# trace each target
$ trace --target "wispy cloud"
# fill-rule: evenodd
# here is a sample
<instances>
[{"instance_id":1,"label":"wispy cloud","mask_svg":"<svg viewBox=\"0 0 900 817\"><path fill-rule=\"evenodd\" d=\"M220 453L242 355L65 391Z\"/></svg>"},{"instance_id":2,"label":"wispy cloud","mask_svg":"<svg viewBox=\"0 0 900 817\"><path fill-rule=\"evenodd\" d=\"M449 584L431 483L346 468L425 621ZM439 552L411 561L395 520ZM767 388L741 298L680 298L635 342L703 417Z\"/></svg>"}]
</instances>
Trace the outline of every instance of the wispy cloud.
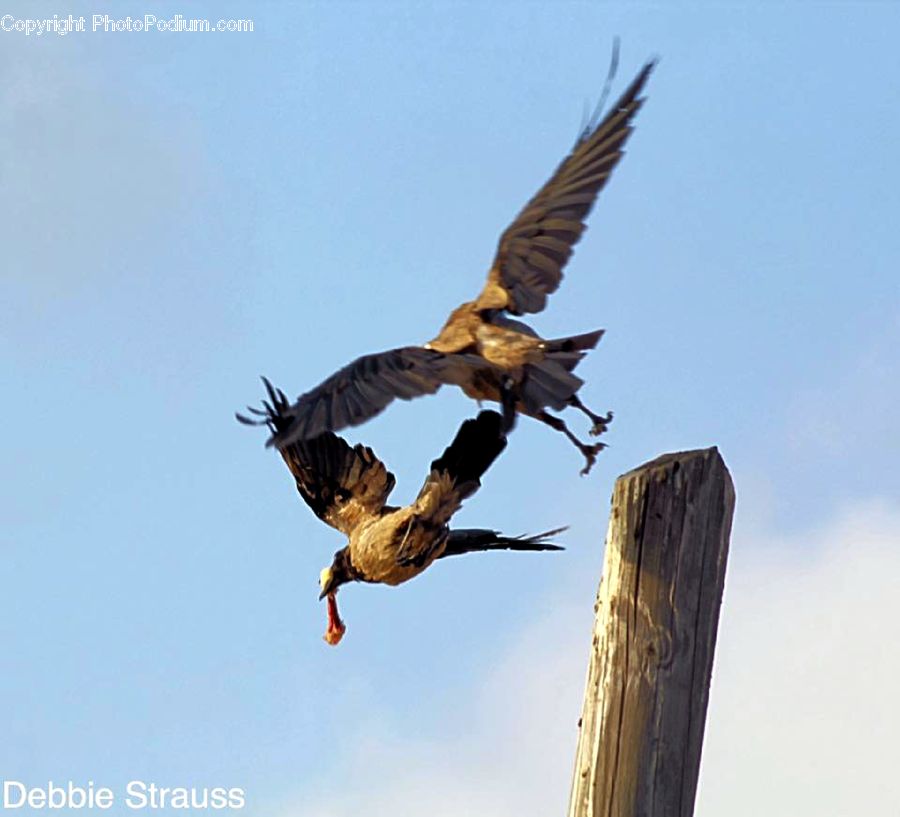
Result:
<instances>
[{"instance_id":1,"label":"wispy cloud","mask_svg":"<svg viewBox=\"0 0 900 817\"><path fill-rule=\"evenodd\" d=\"M200 167L197 137L171 116L163 123L151 120L145 99L128 97L108 78L88 67L75 51L46 48L40 60L15 59L22 44L13 43L13 51L0 60L5 79L0 94L0 168L4 181L4 203L0 203L0 238L7 249L5 266L9 277L32 292L32 307L47 298L57 298L116 275L168 238L181 213L196 195Z\"/></svg>"},{"instance_id":2,"label":"wispy cloud","mask_svg":"<svg viewBox=\"0 0 900 817\"><path fill-rule=\"evenodd\" d=\"M735 536L717 655L697 814L817 816L895 813L900 805L900 786L894 774L894 737L900 728L900 713L892 702L900 663L893 623L900 612L900 504L874 501L844 509L819 529L788 538ZM410 740L372 723L340 740L327 783L281 807L281 817L342 817L363 813L373 817L420 814L544 817L565 812L587 652L587 633L568 624L584 619L564 603L532 621L481 682L478 694L447 714L444 739Z\"/></svg>"},{"instance_id":3,"label":"wispy cloud","mask_svg":"<svg viewBox=\"0 0 900 817\"><path fill-rule=\"evenodd\" d=\"M0 55L0 174L5 192L0 203L0 239L5 251L0 284L0 335L24 364L16 388L41 364L60 367L67 357L93 390L101 383L134 381L136 372L184 384L208 367L209 347L234 338L228 311L241 302L232 287L234 271L248 269L250 220L232 178L223 176L208 150L208 130L186 110L170 103L163 90L142 77L128 83L79 50L88 40L56 40L25 44L21 37ZM42 49L40 60L23 49Z\"/></svg>"},{"instance_id":4,"label":"wispy cloud","mask_svg":"<svg viewBox=\"0 0 900 817\"><path fill-rule=\"evenodd\" d=\"M731 566L719 644L705 747L698 814L814 816L890 815L900 812L900 785L894 772L900 716L894 694L900 663L896 629L900 604L900 504L874 500L849 507L821 528L786 540L777 536L739 548Z\"/></svg>"}]
</instances>

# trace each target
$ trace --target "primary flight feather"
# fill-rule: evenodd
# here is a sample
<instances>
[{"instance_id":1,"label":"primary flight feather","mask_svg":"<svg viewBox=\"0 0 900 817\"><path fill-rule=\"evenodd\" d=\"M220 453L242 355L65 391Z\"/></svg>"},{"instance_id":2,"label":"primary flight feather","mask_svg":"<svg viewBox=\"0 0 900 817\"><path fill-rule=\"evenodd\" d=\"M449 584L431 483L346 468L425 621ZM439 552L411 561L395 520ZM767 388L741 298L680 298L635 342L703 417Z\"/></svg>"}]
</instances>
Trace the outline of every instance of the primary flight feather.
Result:
<instances>
[{"instance_id":1,"label":"primary flight feather","mask_svg":"<svg viewBox=\"0 0 900 817\"><path fill-rule=\"evenodd\" d=\"M280 448L361 423L381 412L394 398L407 399L434 393L444 384L456 385L475 400L500 401L504 382L513 383L518 412L535 418L566 435L585 457L584 474L589 471L603 443L585 444L572 433L561 418L548 412L573 407L590 417L592 435L601 435L612 418L611 412L601 416L584 406L577 394L584 381L572 371L601 338L602 330L551 340L542 339L528 325L511 317L541 311L562 280L563 270L585 228L585 220L621 157L643 99L640 95L656 62L647 63L601 121L587 125L569 154L501 236L485 285L477 297L454 310L437 336L423 345L403 347L359 358L301 396L284 413L285 423L268 441ZM237 416L244 423L265 423L265 419Z\"/></svg>"}]
</instances>

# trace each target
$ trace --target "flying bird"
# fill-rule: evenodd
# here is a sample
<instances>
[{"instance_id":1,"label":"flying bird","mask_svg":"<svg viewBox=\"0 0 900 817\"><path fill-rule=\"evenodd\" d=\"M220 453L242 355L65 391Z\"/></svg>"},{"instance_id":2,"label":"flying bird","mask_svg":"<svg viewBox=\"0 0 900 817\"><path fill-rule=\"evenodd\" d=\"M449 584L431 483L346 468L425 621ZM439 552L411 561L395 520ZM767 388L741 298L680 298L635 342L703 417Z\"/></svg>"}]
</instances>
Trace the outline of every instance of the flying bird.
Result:
<instances>
[{"instance_id":1,"label":"flying bird","mask_svg":"<svg viewBox=\"0 0 900 817\"><path fill-rule=\"evenodd\" d=\"M586 226L585 221L597 198L622 156L625 144L633 129L632 123L643 102L641 92L656 62L646 64L606 115L588 122L567 157L502 234L484 287L477 297L454 310L437 336L423 345L403 347L358 358L297 399L284 413L284 422L268 443L279 448L367 421L396 398L407 400L435 392L444 384L456 385L475 400L500 401L503 382L510 378L516 394L515 409L565 434L586 459L582 475L589 471L604 443L587 444L575 437L562 418L550 413L572 407L589 416L592 436L604 432L613 414L598 415L583 404L577 394L584 381L572 372L580 361L600 340L603 330L550 340L543 339L526 324L511 317L540 312L563 278L563 269ZM264 424L268 420L236 415L245 424Z\"/></svg>"},{"instance_id":2,"label":"flying bird","mask_svg":"<svg viewBox=\"0 0 900 817\"><path fill-rule=\"evenodd\" d=\"M346 629L337 609L336 594L341 586L353 581L397 585L416 577L439 558L473 552L497 550L546 551L563 549L547 540L565 529L561 528L529 537L507 537L491 529L450 529L449 521L465 500L480 487L480 479L504 448L515 415L508 400L504 415L485 409L476 418L464 421L450 445L432 464L422 487L412 503L399 507L386 504L396 480L368 446L353 445L331 432L285 446L279 451L295 480L298 493L318 518L345 535L349 543L335 553L331 564L320 571L321 598L327 599L328 623L324 639L330 644L338 644ZM263 405L271 430L276 433L286 420L287 398L266 381L270 399Z\"/></svg>"}]
</instances>

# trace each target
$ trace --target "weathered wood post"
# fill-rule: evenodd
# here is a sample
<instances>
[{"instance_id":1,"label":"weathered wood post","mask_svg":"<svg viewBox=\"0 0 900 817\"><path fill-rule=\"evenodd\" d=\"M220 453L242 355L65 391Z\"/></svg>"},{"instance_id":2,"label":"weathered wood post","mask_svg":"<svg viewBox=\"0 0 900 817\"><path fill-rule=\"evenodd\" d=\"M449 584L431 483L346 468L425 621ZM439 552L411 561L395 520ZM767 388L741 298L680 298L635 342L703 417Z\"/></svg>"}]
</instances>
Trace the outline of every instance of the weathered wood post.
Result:
<instances>
[{"instance_id":1,"label":"weathered wood post","mask_svg":"<svg viewBox=\"0 0 900 817\"><path fill-rule=\"evenodd\" d=\"M716 448L664 455L618 478L614 489L603 572L595 607L596 615L568 817L690 817L693 813L713 658L735 496L730 474Z\"/></svg>"}]
</instances>

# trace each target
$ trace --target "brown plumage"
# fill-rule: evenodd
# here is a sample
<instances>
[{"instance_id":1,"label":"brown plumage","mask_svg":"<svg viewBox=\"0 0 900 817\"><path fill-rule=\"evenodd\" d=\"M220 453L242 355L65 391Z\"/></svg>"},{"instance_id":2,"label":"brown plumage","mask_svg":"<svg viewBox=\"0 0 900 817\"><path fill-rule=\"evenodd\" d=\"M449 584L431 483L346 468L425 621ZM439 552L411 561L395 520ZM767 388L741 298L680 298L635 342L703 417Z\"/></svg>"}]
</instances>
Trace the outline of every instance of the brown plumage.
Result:
<instances>
[{"instance_id":1,"label":"brown plumage","mask_svg":"<svg viewBox=\"0 0 900 817\"><path fill-rule=\"evenodd\" d=\"M396 480L370 448L359 444L352 447L342 438L330 432L285 446L280 452L294 478L298 492L317 517L346 536L349 544L335 553L332 564L321 574L322 597L327 597L329 626L325 638L330 643L338 643L345 629L338 614L334 595L342 584L352 581L397 585L416 577L440 557L470 552L503 549L537 551L561 549L545 539L561 531L557 530L531 537L508 538L491 529L451 530L448 523L464 501L480 487L480 479L507 444L506 435L516 416L507 403L504 417L494 411L482 411L476 418L465 421L444 453L434 461L414 502L401 507L386 504ZM264 404L265 420L275 434L289 421L284 413L290 408L284 395L266 382L270 400Z\"/></svg>"},{"instance_id":2,"label":"brown plumage","mask_svg":"<svg viewBox=\"0 0 900 817\"><path fill-rule=\"evenodd\" d=\"M515 390L517 411L537 419L566 434L585 456L587 474L603 444L586 445L574 436L562 419L548 413L547 409L560 411L571 405L591 418L593 435L601 435L612 418L611 412L601 416L584 406L576 394L584 382L572 371L602 335L602 330L554 340L543 340L527 325L510 317L541 311L562 280L562 271L585 228L585 219L623 153L623 147L633 129L632 122L642 104L641 93L655 63L646 64L610 111L598 123L588 123L567 158L503 233L485 285L477 298L455 309L437 336L423 346L404 347L359 358L298 398L285 414L291 422L268 442L279 447L364 422L384 409L394 398L409 399L434 392L443 384L457 385L473 399L498 401L505 382ZM239 415L242 422L257 422Z\"/></svg>"}]
</instances>

